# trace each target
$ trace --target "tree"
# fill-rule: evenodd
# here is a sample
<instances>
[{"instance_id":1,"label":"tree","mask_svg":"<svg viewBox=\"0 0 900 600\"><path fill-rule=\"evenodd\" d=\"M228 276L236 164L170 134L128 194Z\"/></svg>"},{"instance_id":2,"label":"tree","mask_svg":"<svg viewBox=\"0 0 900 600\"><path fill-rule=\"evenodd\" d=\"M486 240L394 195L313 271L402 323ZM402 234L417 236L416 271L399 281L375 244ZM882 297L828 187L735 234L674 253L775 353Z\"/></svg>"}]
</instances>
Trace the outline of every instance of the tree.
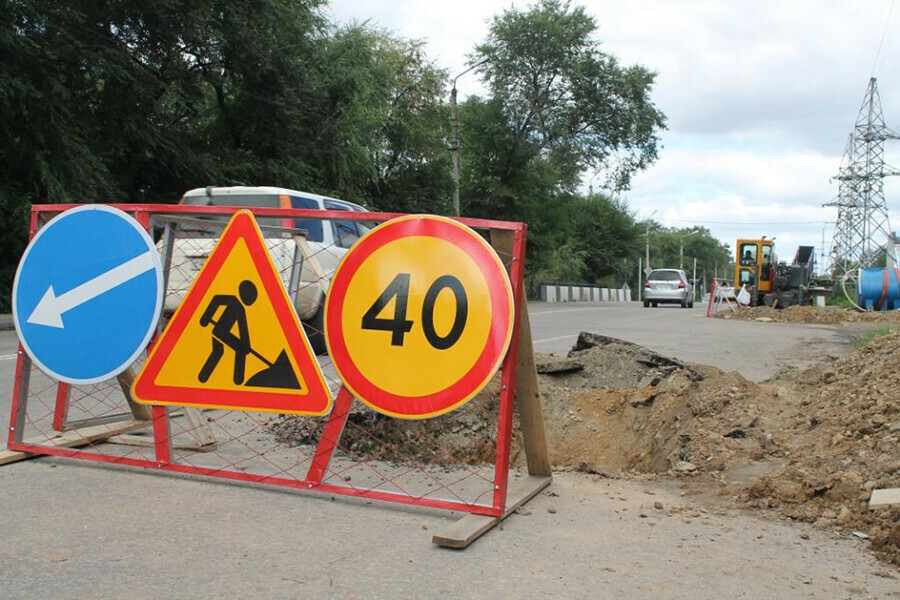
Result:
<instances>
[{"instance_id":1,"label":"tree","mask_svg":"<svg viewBox=\"0 0 900 600\"><path fill-rule=\"evenodd\" d=\"M649 98L655 75L641 66L622 67L614 57L601 51L599 42L593 37L598 26L583 9L558 0L542 0L528 9L509 9L493 19L488 36L471 58L472 65L488 60L478 69L490 89L488 98L470 97L460 105L461 155L461 204L465 215L525 221L529 228L528 257L534 273L578 273L592 281L626 270L621 261L626 250L634 253L633 220L624 204L613 206L608 199L585 201L578 193L583 173L590 170L606 174L606 186L614 191L626 189L633 173L650 165L656 157L659 131L665 127L665 118ZM593 244L567 243L570 235L587 237ZM614 228L603 220L611 215L623 218ZM613 230L625 238L606 239Z\"/></svg>"},{"instance_id":2,"label":"tree","mask_svg":"<svg viewBox=\"0 0 900 600\"><path fill-rule=\"evenodd\" d=\"M583 9L558 0L542 0L525 11L509 9L493 20L487 40L476 48L471 64L487 60L479 69L488 84L506 129L507 139L495 174L502 183L510 181L538 157L555 166L562 187L575 185L586 168L607 172L609 187L615 191L627 188L632 174L652 163L657 155L658 132L665 126L665 117L648 98L656 75L641 66L621 67L616 58L601 51L599 42L593 37L598 25Z\"/></svg>"},{"instance_id":3,"label":"tree","mask_svg":"<svg viewBox=\"0 0 900 600\"><path fill-rule=\"evenodd\" d=\"M8 310L8 286L24 245L29 202L173 202L188 188L210 185L272 185L335 195L387 211L447 212L450 194L448 158L443 141L447 120L442 100L445 75L424 56L421 43L404 40L365 25L334 28L320 12L321 0L262 0L252 3L193 0L94 2L87 0L12 0L0 5L0 146L0 299L0 310Z\"/></svg>"},{"instance_id":4,"label":"tree","mask_svg":"<svg viewBox=\"0 0 900 600\"><path fill-rule=\"evenodd\" d=\"M666 228L653 222L650 233L651 263L654 268L680 268L681 249L683 243L684 270L692 277L693 259L697 258L697 272L699 280L705 270L707 276L705 280L707 288L716 269L730 279L734 272L728 270L733 260L729 247L713 237L708 229L704 227L676 228Z\"/></svg>"},{"instance_id":5,"label":"tree","mask_svg":"<svg viewBox=\"0 0 900 600\"><path fill-rule=\"evenodd\" d=\"M612 276L616 285L633 276L636 268L633 264L641 254L643 231L634 219L634 215L623 200L599 194L593 194L587 197L577 199L570 204L571 218L574 225L574 238L578 239L587 253L586 264L589 282L598 282Z\"/></svg>"},{"instance_id":6,"label":"tree","mask_svg":"<svg viewBox=\"0 0 900 600\"><path fill-rule=\"evenodd\" d=\"M388 211L445 213L449 211L451 190L449 159L444 142L447 119L446 107L442 102L446 73L438 68L424 55L422 42L398 39L383 31L360 25L352 25L337 31L325 42L320 75L325 93L320 106L324 108L320 137L325 143L314 145L318 149L312 162L323 165L322 187L340 196L358 200L375 209Z\"/></svg>"}]
</instances>

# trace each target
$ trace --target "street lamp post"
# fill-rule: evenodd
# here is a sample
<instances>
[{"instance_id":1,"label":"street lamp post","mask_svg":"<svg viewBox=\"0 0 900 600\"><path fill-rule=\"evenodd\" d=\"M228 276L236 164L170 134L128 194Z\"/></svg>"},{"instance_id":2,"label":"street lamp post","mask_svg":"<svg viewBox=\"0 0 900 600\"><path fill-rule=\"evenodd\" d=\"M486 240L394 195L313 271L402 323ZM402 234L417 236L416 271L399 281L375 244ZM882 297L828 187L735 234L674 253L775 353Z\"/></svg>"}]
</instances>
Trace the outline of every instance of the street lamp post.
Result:
<instances>
[{"instance_id":1,"label":"street lamp post","mask_svg":"<svg viewBox=\"0 0 900 600\"><path fill-rule=\"evenodd\" d=\"M699 232L699 230L695 230L681 236L680 241L680 269L683 270L683 239Z\"/></svg>"},{"instance_id":2,"label":"street lamp post","mask_svg":"<svg viewBox=\"0 0 900 600\"><path fill-rule=\"evenodd\" d=\"M453 195L453 203L455 214L460 216L459 179L459 151L460 147L459 128L459 123L457 109L457 90L456 83L459 77L484 64L491 59L488 57L473 65L468 68L454 77L450 98L451 150L452 176L454 188Z\"/></svg>"},{"instance_id":3,"label":"street lamp post","mask_svg":"<svg viewBox=\"0 0 900 600\"><path fill-rule=\"evenodd\" d=\"M650 219L656 214L657 210L654 210L645 220L645 251L646 249L645 262L646 264L645 269L648 270L650 269L650 255L649 232L649 227Z\"/></svg>"}]
</instances>

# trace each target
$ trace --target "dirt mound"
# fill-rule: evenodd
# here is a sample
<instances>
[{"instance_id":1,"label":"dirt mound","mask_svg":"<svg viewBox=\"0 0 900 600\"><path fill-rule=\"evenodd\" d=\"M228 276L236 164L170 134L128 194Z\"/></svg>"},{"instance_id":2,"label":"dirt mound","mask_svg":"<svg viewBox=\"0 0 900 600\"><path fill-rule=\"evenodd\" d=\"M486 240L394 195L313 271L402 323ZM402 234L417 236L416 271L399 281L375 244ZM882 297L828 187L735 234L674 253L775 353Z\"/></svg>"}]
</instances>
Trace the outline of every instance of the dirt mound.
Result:
<instances>
[{"instance_id":1,"label":"dirt mound","mask_svg":"<svg viewBox=\"0 0 900 600\"><path fill-rule=\"evenodd\" d=\"M784 415L779 429L775 433L779 455L786 461L783 468L761 478L741 491L749 501L772 506L791 517L828 526L838 526L868 535L874 548L900 564L900 508L869 510L867 504L872 488L900 487L900 334L894 333L873 340L863 348L829 366L817 366L798 373L787 373L774 383L791 401L791 410Z\"/></svg>"},{"instance_id":2,"label":"dirt mound","mask_svg":"<svg viewBox=\"0 0 900 600\"><path fill-rule=\"evenodd\" d=\"M788 517L867 536L881 555L900 564L900 509L868 510L867 503L872 488L900 487L900 332L877 338L859 351L829 365L782 372L777 379L759 385L734 372L680 362L625 341L584 332L565 358L539 354L536 358L551 461L555 468L610 474L634 472L683 476L698 475L704 486L714 483L721 495L756 509L775 510ZM495 378L482 394L459 409L435 419L407 421L382 416L355 402L339 451L365 460L389 460L431 464L480 464L493 462L499 381ZM269 430L283 443L309 446L319 439L323 420L287 416L269 424ZM514 428L513 463L524 467L520 433Z\"/></svg>"},{"instance_id":3,"label":"dirt mound","mask_svg":"<svg viewBox=\"0 0 900 600\"><path fill-rule=\"evenodd\" d=\"M670 361L636 345L584 333L567 359L583 366L582 370L543 375L541 383L552 462L558 467L605 473L628 471L680 474L697 472L716 482L721 493L753 508L774 509L789 517L870 537L874 549L887 559L900 563L900 509L869 510L867 504L871 489L900 486L900 333L878 338L858 352L831 365L784 372L780 379L761 385L745 380L740 374Z\"/></svg>"},{"instance_id":4,"label":"dirt mound","mask_svg":"<svg viewBox=\"0 0 900 600\"><path fill-rule=\"evenodd\" d=\"M397 419L378 413L357 401L351 407L337 452L337 456L348 456L358 460L380 460L393 463L405 463L449 465L469 464L474 465L493 462L496 443L496 428L500 382L496 376L478 396L459 409L435 418L420 420ZM311 452L322 435L326 420L298 416L284 415L267 424L267 429L279 442L293 447L307 446Z\"/></svg>"},{"instance_id":5,"label":"dirt mound","mask_svg":"<svg viewBox=\"0 0 900 600\"><path fill-rule=\"evenodd\" d=\"M583 332L568 357L584 366L578 371L541 376L541 390L552 463L558 467L603 472L632 471L662 473L674 468L690 471L713 466L711 460L722 460L722 452L743 454L748 440L765 424L753 403L764 402L768 392L736 373L724 373L716 368L693 366L663 357L643 347L620 340Z\"/></svg>"},{"instance_id":6,"label":"dirt mound","mask_svg":"<svg viewBox=\"0 0 900 600\"><path fill-rule=\"evenodd\" d=\"M767 322L790 323L826 324L883 322L892 323L900 323L900 311L874 312L863 313L855 310L838 307L820 307L795 305L784 309L775 309L766 306L748 307L739 307L736 311L724 310L716 314L716 318Z\"/></svg>"}]
</instances>

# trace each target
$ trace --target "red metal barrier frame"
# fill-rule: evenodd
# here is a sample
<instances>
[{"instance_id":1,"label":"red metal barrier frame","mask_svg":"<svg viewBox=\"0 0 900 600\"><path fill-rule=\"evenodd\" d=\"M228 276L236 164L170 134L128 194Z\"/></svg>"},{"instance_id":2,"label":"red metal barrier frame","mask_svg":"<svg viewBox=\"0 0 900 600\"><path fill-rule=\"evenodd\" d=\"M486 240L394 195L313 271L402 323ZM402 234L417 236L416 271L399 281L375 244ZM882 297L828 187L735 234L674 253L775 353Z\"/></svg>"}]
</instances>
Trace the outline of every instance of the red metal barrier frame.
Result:
<instances>
[{"instance_id":1,"label":"red metal barrier frame","mask_svg":"<svg viewBox=\"0 0 900 600\"><path fill-rule=\"evenodd\" d=\"M519 319L524 289L525 225L521 223L465 218L456 218L460 222L476 229L492 229L515 232L510 268L516 318L508 352L503 361L499 402L493 498L490 505L402 494L374 489L364 489L322 482L346 422L352 395L342 386L317 447L311 466L303 480L188 465L172 462L168 412L165 407L155 406L150 410L156 460L121 457L83 450L22 442L31 362L20 346L17 361L8 438L8 449L32 454L72 458L120 465L314 491L332 494L496 517L503 515L506 508L513 411L518 353ZM149 231L151 224L151 216L182 213L231 215L242 207L225 207L137 204L111 204L116 208L131 214ZM399 214L317 210L252 208L254 215L268 217L382 221L403 215ZM29 239L33 238L37 230L38 214L56 214L81 205L75 204L41 204L32 206L31 222ZM64 394L60 387L54 411L54 424L64 425L66 406L58 401Z\"/></svg>"}]
</instances>

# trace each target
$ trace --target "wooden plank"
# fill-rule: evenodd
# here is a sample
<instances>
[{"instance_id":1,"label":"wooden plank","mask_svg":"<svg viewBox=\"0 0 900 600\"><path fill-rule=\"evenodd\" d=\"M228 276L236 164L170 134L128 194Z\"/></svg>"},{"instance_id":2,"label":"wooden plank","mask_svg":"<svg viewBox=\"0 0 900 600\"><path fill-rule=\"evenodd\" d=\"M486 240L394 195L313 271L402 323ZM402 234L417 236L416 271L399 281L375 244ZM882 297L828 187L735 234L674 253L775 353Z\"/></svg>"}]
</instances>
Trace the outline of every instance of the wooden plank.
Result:
<instances>
[{"instance_id":1,"label":"wooden plank","mask_svg":"<svg viewBox=\"0 0 900 600\"><path fill-rule=\"evenodd\" d=\"M195 439L198 447L205 448L217 446L217 440L207 420L199 409L194 407L184 407L183 412L185 418L188 422L189 426L187 433Z\"/></svg>"},{"instance_id":2,"label":"wooden plank","mask_svg":"<svg viewBox=\"0 0 900 600\"><path fill-rule=\"evenodd\" d=\"M468 515L455 522L444 530L433 535L432 542L443 547L458 549L464 549L482 535L494 527L545 488L553 481L551 476L528 476L510 484L507 496L507 509L502 517L492 517L480 515Z\"/></svg>"},{"instance_id":3,"label":"wooden plank","mask_svg":"<svg viewBox=\"0 0 900 600\"><path fill-rule=\"evenodd\" d=\"M873 490L869 502L869 508L874 508L883 506L900 505L900 488L888 488L886 489L879 489Z\"/></svg>"},{"instance_id":4,"label":"wooden plank","mask_svg":"<svg viewBox=\"0 0 900 600\"><path fill-rule=\"evenodd\" d=\"M547 443L540 395L540 391L534 357L533 346L527 302L523 293L519 324L518 361L516 379L516 405L518 409L520 426L523 438L528 474L534 476L550 476L552 472Z\"/></svg>"},{"instance_id":5,"label":"wooden plank","mask_svg":"<svg viewBox=\"0 0 900 600\"><path fill-rule=\"evenodd\" d=\"M521 292L521 304L519 308L519 335L518 339L515 401L519 416L520 429L522 433L528 473L535 476L550 476L552 472L547 445L533 345L526 294L524 288ZM512 256L514 245L514 232L510 231L490 230L491 243L503 260Z\"/></svg>"},{"instance_id":6,"label":"wooden plank","mask_svg":"<svg viewBox=\"0 0 900 600\"><path fill-rule=\"evenodd\" d=\"M149 426L148 422L130 419L123 421L69 430L49 439L33 439L25 440L24 443L29 444L59 447L77 447L87 445L120 434L126 433ZM0 451L0 465L3 465L32 457L37 455L29 453L9 450Z\"/></svg>"},{"instance_id":7,"label":"wooden plank","mask_svg":"<svg viewBox=\"0 0 900 600\"><path fill-rule=\"evenodd\" d=\"M133 398L131 391L131 387L136 379L136 375L130 366L117 376L118 382L127 402L134 419L138 420L149 421L151 418L150 406L137 403Z\"/></svg>"}]
</instances>

